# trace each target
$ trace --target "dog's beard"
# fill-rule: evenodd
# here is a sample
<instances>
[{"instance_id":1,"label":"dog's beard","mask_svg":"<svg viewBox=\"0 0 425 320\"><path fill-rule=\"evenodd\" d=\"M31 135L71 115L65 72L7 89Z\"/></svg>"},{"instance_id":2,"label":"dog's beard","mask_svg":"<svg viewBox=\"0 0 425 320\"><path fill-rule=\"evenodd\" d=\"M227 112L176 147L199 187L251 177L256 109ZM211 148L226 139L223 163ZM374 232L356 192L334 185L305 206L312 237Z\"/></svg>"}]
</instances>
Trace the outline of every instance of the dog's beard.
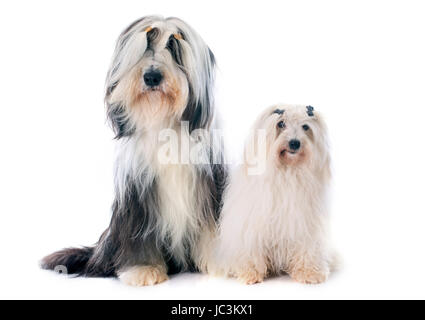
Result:
<instances>
[{"instance_id":1,"label":"dog's beard","mask_svg":"<svg viewBox=\"0 0 425 320\"><path fill-rule=\"evenodd\" d=\"M309 153L310 153L307 147L303 147L300 149L296 151L291 151L291 149L286 144L284 145L276 148L275 152L276 156L276 160L277 164L279 167L284 166L298 166L308 162L309 158Z\"/></svg>"},{"instance_id":2,"label":"dog's beard","mask_svg":"<svg viewBox=\"0 0 425 320\"><path fill-rule=\"evenodd\" d=\"M271 154L270 158L274 161L275 166L279 169L290 167L302 166L309 163L313 155L310 144L305 141L303 141L301 148L295 151L289 148L287 139L279 138L272 142L270 147L269 152Z\"/></svg>"},{"instance_id":3,"label":"dog's beard","mask_svg":"<svg viewBox=\"0 0 425 320\"><path fill-rule=\"evenodd\" d=\"M167 127L172 125L172 123L180 119L188 100L188 84L187 80L180 77L182 79L175 78L171 76L166 76L162 83L156 87L150 88L143 85L138 74L132 78L127 97L127 104L130 117L135 127L150 127L158 125Z\"/></svg>"}]
</instances>

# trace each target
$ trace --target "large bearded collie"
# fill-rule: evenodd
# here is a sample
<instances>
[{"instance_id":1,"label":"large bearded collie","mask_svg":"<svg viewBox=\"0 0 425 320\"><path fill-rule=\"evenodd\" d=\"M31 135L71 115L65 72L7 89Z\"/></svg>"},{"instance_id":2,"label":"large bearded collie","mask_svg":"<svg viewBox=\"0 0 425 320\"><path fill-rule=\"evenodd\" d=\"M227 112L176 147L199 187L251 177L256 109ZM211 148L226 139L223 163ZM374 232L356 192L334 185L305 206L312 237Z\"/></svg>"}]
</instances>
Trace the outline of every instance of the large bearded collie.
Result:
<instances>
[{"instance_id":1,"label":"large bearded collie","mask_svg":"<svg viewBox=\"0 0 425 320\"><path fill-rule=\"evenodd\" d=\"M221 204L221 196L226 176L226 170L223 164L222 144L216 137L215 130L217 123L214 108L213 88L215 63L213 54L197 33L180 19L149 16L133 22L119 37L107 78L105 99L108 118L116 135L117 143L117 156L115 164L115 198L112 208L112 218L109 226L94 247L64 249L45 257L41 264L43 268L64 270L70 274L98 277L118 277L127 284L138 286L157 284L167 279L167 274L204 269ZM185 156L189 150L190 157Z\"/></svg>"}]
</instances>

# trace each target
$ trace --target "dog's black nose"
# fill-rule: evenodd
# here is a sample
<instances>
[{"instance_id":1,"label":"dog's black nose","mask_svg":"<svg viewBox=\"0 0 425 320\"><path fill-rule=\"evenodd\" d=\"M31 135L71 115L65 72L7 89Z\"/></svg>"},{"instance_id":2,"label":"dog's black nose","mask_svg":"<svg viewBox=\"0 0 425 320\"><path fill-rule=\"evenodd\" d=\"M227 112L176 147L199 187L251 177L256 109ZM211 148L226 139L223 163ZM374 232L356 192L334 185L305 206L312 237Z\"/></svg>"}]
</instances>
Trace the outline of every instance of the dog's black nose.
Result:
<instances>
[{"instance_id":1,"label":"dog's black nose","mask_svg":"<svg viewBox=\"0 0 425 320\"><path fill-rule=\"evenodd\" d=\"M150 87L154 87L159 85L163 77L160 71L156 70L152 70L147 72L143 76L145 84Z\"/></svg>"},{"instance_id":2,"label":"dog's black nose","mask_svg":"<svg viewBox=\"0 0 425 320\"><path fill-rule=\"evenodd\" d=\"M295 151L299 149L301 145L301 142L300 141L296 139L293 139L289 141L289 146L291 150Z\"/></svg>"}]
</instances>

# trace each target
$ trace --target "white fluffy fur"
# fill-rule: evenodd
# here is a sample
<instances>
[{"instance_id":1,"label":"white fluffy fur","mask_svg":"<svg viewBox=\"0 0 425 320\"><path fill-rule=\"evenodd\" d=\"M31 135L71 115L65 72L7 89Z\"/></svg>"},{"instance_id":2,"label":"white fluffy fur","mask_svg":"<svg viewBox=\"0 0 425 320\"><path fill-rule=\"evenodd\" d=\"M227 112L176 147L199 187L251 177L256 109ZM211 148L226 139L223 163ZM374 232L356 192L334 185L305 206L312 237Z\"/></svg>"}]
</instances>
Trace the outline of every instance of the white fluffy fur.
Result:
<instances>
[{"instance_id":1,"label":"white fluffy fur","mask_svg":"<svg viewBox=\"0 0 425 320\"><path fill-rule=\"evenodd\" d=\"M324 281L330 272L332 260L327 238L328 219L327 194L330 177L330 160L326 127L318 112L314 111L314 117L307 116L306 106L294 105L279 105L267 109L258 119L246 144L246 155L244 164L236 168L231 177L224 199L224 204L221 214L218 234L209 267L209 273L234 276L246 283L260 282L269 274L289 273L295 280L306 283L316 283ZM264 148L266 152L264 173L249 175L252 155L247 155L250 148L255 144L262 129L266 139ZM281 153L288 148L288 141L295 138L301 140L301 148L297 154ZM283 120L287 126L283 129L277 127L278 122ZM273 113L276 108L285 110L283 114ZM306 124L311 128L306 131L301 127Z\"/></svg>"}]
</instances>

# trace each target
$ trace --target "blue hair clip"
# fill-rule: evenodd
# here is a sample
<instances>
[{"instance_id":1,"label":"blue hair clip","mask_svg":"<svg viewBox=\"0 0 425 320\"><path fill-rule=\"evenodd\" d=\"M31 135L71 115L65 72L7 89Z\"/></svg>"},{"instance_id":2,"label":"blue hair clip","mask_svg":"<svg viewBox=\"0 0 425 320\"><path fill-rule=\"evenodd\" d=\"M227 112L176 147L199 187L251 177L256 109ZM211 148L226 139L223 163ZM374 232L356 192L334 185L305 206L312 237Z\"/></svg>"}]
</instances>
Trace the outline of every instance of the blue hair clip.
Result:
<instances>
[{"instance_id":1,"label":"blue hair clip","mask_svg":"<svg viewBox=\"0 0 425 320\"><path fill-rule=\"evenodd\" d=\"M314 112L314 107L313 107L309 105L309 106L306 107L307 112L308 116L312 117L313 116L314 116L313 110Z\"/></svg>"}]
</instances>

